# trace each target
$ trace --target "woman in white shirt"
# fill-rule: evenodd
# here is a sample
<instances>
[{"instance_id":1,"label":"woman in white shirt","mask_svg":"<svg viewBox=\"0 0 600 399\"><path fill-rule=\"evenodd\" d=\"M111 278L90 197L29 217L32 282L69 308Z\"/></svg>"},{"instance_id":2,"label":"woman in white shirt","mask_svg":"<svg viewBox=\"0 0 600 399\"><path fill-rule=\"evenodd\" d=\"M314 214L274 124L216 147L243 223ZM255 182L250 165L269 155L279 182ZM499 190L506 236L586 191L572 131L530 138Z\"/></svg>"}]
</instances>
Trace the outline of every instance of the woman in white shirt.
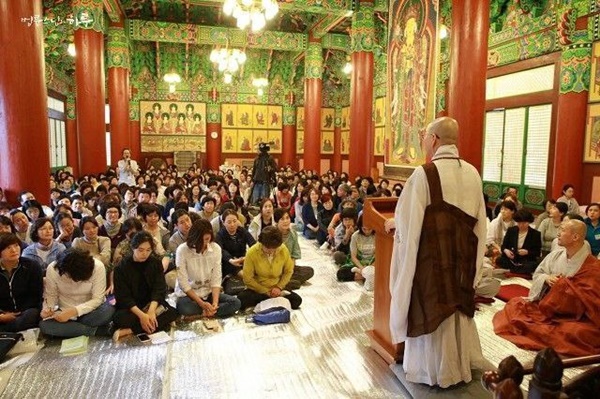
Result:
<instances>
[{"instance_id":1,"label":"woman in white shirt","mask_svg":"<svg viewBox=\"0 0 600 399\"><path fill-rule=\"evenodd\" d=\"M40 330L46 335L58 337L67 337L103 335L110 335L109 326L114 313L114 308L105 301L106 274L104 266L99 260L95 259L85 250L72 248L59 255L58 259L48 266L46 274L45 291L45 301L41 314Z\"/></svg>"},{"instance_id":2,"label":"woman in white shirt","mask_svg":"<svg viewBox=\"0 0 600 399\"><path fill-rule=\"evenodd\" d=\"M214 241L212 226L207 220L201 219L193 223L186 241L178 247L176 252L177 280L176 292L180 297L177 302L177 309L179 313L185 316L199 315L207 317L215 317L223 318L231 316L240 309L241 301L235 297L221 293L222 274L221 269L221 248Z\"/></svg>"}]
</instances>

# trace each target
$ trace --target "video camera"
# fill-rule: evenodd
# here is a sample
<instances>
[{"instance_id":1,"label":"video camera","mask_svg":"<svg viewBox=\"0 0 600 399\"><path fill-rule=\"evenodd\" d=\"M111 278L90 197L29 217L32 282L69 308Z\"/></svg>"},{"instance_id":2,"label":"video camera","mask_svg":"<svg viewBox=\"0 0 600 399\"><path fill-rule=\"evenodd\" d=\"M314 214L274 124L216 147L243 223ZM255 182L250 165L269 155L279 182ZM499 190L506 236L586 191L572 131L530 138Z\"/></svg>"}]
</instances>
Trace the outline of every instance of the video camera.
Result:
<instances>
[{"instance_id":1,"label":"video camera","mask_svg":"<svg viewBox=\"0 0 600 399\"><path fill-rule=\"evenodd\" d=\"M266 152L270 151L270 147L269 144L271 143L267 143L261 142L259 145L259 151L264 153L268 153Z\"/></svg>"}]
</instances>

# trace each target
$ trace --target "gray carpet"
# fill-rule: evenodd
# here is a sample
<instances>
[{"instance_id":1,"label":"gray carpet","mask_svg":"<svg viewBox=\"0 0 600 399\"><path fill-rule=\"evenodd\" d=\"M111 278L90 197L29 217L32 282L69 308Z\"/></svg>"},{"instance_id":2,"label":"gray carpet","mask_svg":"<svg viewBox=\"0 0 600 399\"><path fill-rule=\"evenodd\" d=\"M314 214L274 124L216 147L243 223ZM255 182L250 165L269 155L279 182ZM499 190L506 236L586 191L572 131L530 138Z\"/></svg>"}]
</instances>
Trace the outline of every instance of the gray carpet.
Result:
<instances>
[{"instance_id":1,"label":"gray carpet","mask_svg":"<svg viewBox=\"0 0 600 399\"><path fill-rule=\"evenodd\" d=\"M173 341L165 344L144 346L132 338L116 345L106 339L90 338L89 353L78 356L61 357L58 352L61 341L51 341L28 362L16 368L0 397L5 398L80 398L84 397L131 398L276 398L401 398L409 396L387 365L369 346L369 341L364 332L372 328L373 297L357 283L338 283L335 278L336 269L327 252L318 249L311 243L301 238L303 258L299 263L315 267L315 276L297 292L303 297L302 309L292 312L291 324L259 326L246 322L243 315L222 321L223 332L214 333L205 330L201 321L179 325L171 331Z\"/></svg>"}]
</instances>

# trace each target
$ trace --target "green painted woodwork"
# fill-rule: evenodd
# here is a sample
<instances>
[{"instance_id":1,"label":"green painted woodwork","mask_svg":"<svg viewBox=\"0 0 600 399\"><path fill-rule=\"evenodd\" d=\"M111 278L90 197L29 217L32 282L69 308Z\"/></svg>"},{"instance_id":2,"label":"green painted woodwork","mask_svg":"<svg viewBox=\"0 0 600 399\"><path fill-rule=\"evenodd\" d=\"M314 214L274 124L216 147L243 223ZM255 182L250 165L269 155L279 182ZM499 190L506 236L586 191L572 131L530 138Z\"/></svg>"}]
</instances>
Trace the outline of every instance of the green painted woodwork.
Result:
<instances>
[{"instance_id":1,"label":"green painted woodwork","mask_svg":"<svg viewBox=\"0 0 600 399\"><path fill-rule=\"evenodd\" d=\"M66 115L67 119L74 120L76 119L76 102L75 93L71 91L67 94L66 99Z\"/></svg>"},{"instance_id":2,"label":"green painted woodwork","mask_svg":"<svg viewBox=\"0 0 600 399\"><path fill-rule=\"evenodd\" d=\"M283 125L286 126L295 126L296 124L296 107L292 105L284 105L283 108Z\"/></svg>"},{"instance_id":3,"label":"green painted woodwork","mask_svg":"<svg viewBox=\"0 0 600 399\"><path fill-rule=\"evenodd\" d=\"M560 94L573 93L580 93L589 90L591 67L592 44L587 30L575 32L572 37L573 43L565 47L561 54L560 89Z\"/></svg>"},{"instance_id":4,"label":"green painted woodwork","mask_svg":"<svg viewBox=\"0 0 600 399\"><path fill-rule=\"evenodd\" d=\"M106 48L106 68L113 68L111 67L129 69L130 67L129 44L123 28L119 27L108 27L108 38Z\"/></svg>"},{"instance_id":5,"label":"green painted woodwork","mask_svg":"<svg viewBox=\"0 0 600 399\"><path fill-rule=\"evenodd\" d=\"M76 30L80 29L93 30L97 32L104 32L104 12L102 0L73 0L72 5L74 20L75 18L74 29Z\"/></svg>"},{"instance_id":6,"label":"green painted woodwork","mask_svg":"<svg viewBox=\"0 0 600 399\"><path fill-rule=\"evenodd\" d=\"M251 33L238 29L162 22L135 20L129 20L128 25L130 40L197 44L220 45L229 45L235 47L242 47L266 49L273 49L287 51L297 51L306 49L306 35L283 32L265 31L257 33Z\"/></svg>"},{"instance_id":7,"label":"green painted woodwork","mask_svg":"<svg viewBox=\"0 0 600 399\"><path fill-rule=\"evenodd\" d=\"M119 22L122 18L123 17L121 12L119 0L104 0L104 9L110 21L115 22Z\"/></svg>"},{"instance_id":8,"label":"green painted woodwork","mask_svg":"<svg viewBox=\"0 0 600 399\"><path fill-rule=\"evenodd\" d=\"M312 78L321 79L323 72L323 60L322 47L320 43L316 42L312 42L307 45L305 60L305 78Z\"/></svg>"},{"instance_id":9,"label":"green painted woodwork","mask_svg":"<svg viewBox=\"0 0 600 399\"><path fill-rule=\"evenodd\" d=\"M221 104L217 103L210 102L206 104L206 114L207 122L210 123L221 123Z\"/></svg>"},{"instance_id":10,"label":"green painted woodwork","mask_svg":"<svg viewBox=\"0 0 600 399\"><path fill-rule=\"evenodd\" d=\"M375 44L374 10L373 3L361 2L357 11L353 15L352 19L351 40L351 51L356 52L363 51L368 52L372 52L374 48Z\"/></svg>"}]
</instances>

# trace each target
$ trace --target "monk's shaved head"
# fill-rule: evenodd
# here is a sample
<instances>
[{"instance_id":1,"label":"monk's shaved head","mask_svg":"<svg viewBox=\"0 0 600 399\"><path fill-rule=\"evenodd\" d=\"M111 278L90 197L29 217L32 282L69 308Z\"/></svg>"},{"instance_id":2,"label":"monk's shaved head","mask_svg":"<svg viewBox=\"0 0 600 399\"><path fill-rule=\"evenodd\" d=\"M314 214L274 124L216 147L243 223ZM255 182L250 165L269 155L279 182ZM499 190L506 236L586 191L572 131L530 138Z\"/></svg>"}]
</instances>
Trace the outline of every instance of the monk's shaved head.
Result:
<instances>
[{"instance_id":1,"label":"monk's shaved head","mask_svg":"<svg viewBox=\"0 0 600 399\"><path fill-rule=\"evenodd\" d=\"M448 117L440 117L431 122L427 127L427 132L434 135L438 137L441 143L445 145L456 144L458 136L458 124L456 120L452 118Z\"/></svg>"},{"instance_id":2,"label":"monk's shaved head","mask_svg":"<svg viewBox=\"0 0 600 399\"><path fill-rule=\"evenodd\" d=\"M570 219L564 222L566 228L570 229L573 234L577 234L579 237L578 241L582 241L586 238L587 228L585 223L579 220L575 219Z\"/></svg>"}]
</instances>

